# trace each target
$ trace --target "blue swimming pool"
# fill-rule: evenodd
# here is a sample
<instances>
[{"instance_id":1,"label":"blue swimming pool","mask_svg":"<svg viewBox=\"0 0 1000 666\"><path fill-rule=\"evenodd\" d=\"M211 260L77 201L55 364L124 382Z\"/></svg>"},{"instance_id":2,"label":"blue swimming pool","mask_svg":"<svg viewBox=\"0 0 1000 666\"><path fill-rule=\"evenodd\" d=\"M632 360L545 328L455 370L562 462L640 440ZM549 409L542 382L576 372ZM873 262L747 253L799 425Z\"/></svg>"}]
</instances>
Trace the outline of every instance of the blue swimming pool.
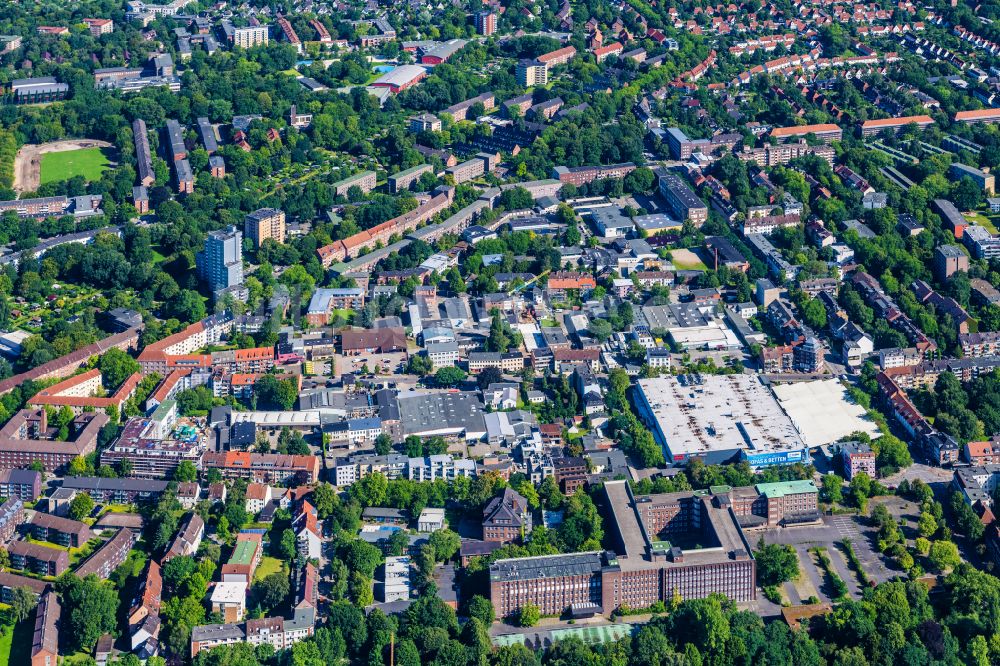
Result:
<instances>
[{"instance_id":1,"label":"blue swimming pool","mask_svg":"<svg viewBox=\"0 0 1000 666\"><path fill-rule=\"evenodd\" d=\"M383 74L393 71L396 67L393 65L379 65L373 67L373 71Z\"/></svg>"}]
</instances>

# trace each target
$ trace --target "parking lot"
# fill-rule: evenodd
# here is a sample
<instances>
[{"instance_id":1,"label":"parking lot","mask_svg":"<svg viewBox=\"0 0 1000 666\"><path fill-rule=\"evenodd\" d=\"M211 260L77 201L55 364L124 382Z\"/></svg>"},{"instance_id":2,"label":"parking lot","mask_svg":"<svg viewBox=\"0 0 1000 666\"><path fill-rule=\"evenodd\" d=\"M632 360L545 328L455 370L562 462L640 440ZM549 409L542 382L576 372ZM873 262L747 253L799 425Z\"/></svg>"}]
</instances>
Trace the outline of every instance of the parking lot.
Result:
<instances>
[{"instance_id":1,"label":"parking lot","mask_svg":"<svg viewBox=\"0 0 1000 666\"><path fill-rule=\"evenodd\" d=\"M823 516L821 524L798 527L769 529L760 532L766 543L790 545L795 549L800 565L800 579L785 584L783 591L787 599L793 604L805 603L809 597L815 596L822 602L836 601L826 572L810 549L823 548L829 560L833 571L846 583L849 595L856 600L863 592L863 585L849 563L844 546L845 541L849 540L868 577L878 583L893 579L898 573L887 568L880 554L873 549L872 542L874 530L851 515Z\"/></svg>"}]
</instances>

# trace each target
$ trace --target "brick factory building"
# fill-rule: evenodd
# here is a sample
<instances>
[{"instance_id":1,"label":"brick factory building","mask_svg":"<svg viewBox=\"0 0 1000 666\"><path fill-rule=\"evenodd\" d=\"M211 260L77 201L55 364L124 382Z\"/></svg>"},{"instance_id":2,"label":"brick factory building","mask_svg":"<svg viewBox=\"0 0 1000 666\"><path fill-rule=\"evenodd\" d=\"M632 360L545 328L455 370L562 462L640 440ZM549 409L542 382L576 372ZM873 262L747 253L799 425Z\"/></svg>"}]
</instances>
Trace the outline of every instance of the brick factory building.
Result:
<instances>
[{"instance_id":1,"label":"brick factory building","mask_svg":"<svg viewBox=\"0 0 1000 666\"><path fill-rule=\"evenodd\" d=\"M499 617L508 616L529 603L538 606L543 614L560 614L565 611L610 613L622 606L645 608L658 601L669 601L676 593L685 598L701 598L717 591L736 601L749 601L755 598L755 566L749 543L741 531L737 517L728 501L728 496L694 492L634 497L626 482L614 481L605 484L610 530L617 543L616 551L498 560L490 568L491 599ZM701 544L700 548L683 549L686 543Z\"/></svg>"}]
</instances>

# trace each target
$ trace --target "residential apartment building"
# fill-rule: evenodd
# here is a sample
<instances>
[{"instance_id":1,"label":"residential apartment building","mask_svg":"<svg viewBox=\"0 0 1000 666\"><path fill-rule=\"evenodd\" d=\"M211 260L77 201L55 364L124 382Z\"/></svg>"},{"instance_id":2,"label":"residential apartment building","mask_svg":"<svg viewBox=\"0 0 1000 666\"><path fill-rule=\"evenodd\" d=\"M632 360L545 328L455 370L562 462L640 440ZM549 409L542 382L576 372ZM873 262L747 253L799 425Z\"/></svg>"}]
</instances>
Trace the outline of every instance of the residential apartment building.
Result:
<instances>
[{"instance_id":1,"label":"residential apartment building","mask_svg":"<svg viewBox=\"0 0 1000 666\"><path fill-rule=\"evenodd\" d=\"M320 288L313 293L307 311L306 320L310 326L324 326L329 324L336 310L345 310L360 311L365 305L365 290L358 288Z\"/></svg>"},{"instance_id":2,"label":"residential apartment building","mask_svg":"<svg viewBox=\"0 0 1000 666\"><path fill-rule=\"evenodd\" d=\"M770 136L775 139L780 143L785 143L791 140L797 141L811 135L825 143L842 140L842 129L838 126L834 124L817 124L815 125L803 125L775 128L770 132Z\"/></svg>"},{"instance_id":3,"label":"residential apartment building","mask_svg":"<svg viewBox=\"0 0 1000 666\"><path fill-rule=\"evenodd\" d=\"M870 446L861 442L848 442L841 445L839 455L845 477L850 482L859 472L863 472L873 479L877 479L876 457Z\"/></svg>"},{"instance_id":4,"label":"residential apartment building","mask_svg":"<svg viewBox=\"0 0 1000 666\"><path fill-rule=\"evenodd\" d=\"M155 181L155 174L153 170L151 152L148 139L148 132L145 122L141 119L137 119L132 122L133 139L136 155L137 169L137 173L140 185L146 187L152 186Z\"/></svg>"},{"instance_id":5,"label":"residential apartment building","mask_svg":"<svg viewBox=\"0 0 1000 666\"><path fill-rule=\"evenodd\" d=\"M602 179L622 179L637 167L634 163L621 163L621 164L602 166L590 166L574 167L558 166L553 169L552 178L556 179L563 183L568 183L578 186Z\"/></svg>"},{"instance_id":6,"label":"residential apartment building","mask_svg":"<svg viewBox=\"0 0 1000 666\"><path fill-rule=\"evenodd\" d=\"M234 225L225 229L210 232L206 238L203 250L196 255L196 264L199 276L214 293L234 287L242 287L244 278L242 258L242 234Z\"/></svg>"},{"instance_id":7,"label":"residential apartment building","mask_svg":"<svg viewBox=\"0 0 1000 666\"><path fill-rule=\"evenodd\" d=\"M343 179L333 184L332 186L335 196L346 196L351 187L358 187L363 193L367 193L374 189L377 183L377 176L375 171L363 171Z\"/></svg>"},{"instance_id":8,"label":"residential apartment building","mask_svg":"<svg viewBox=\"0 0 1000 666\"><path fill-rule=\"evenodd\" d=\"M419 181L420 177L425 173L433 173L433 166L429 164L422 164L397 173L388 177L388 185L391 193L398 193L409 189L413 183Z\"/></svg>"},{"instance_id":9,"label":"residential apartment building","mask_svg":"<svg viewBox=\"0 0 1000 666\"><path fill-rule=\"evenodd\" d=\"M75 573L81 577L93 574L102 579L106 579L125 561L132 547L138 538L138 534L132 530L127 528L120 530L109 540L102 545L85 561L77 569Z\"/></svg>"},{"instance_id":10,"label":"residential apartment building","mask_svg":"<svg viewBox=\"0 0 1000 666\"><path fill-rule=\"evenodd\" d=\"M42 475L39 471L24 469L0 469L0 496L8 498L17 498L24 502L34 502L40 496L42 489Z\"/></svg>"},{"instance_id":11,"label":"residential apartment building","mask_svg":"<svg viewBox=\"0 0 1000 666\"><path fill-rule=\"evenodd\" d=\"M469 459L454 459L450 454L440 454L422 458L409 458L407 469L407 479L418 481L433 481L439 479L450 481L460 476L471 478L476 476L476 463Z\"/></svg>"},{"instance_id":12,"label":"residential apartment building","mask_svg":"<svg viewBox=\"0 0 1000 666\"><path fill-rule=\"evenodd\" d=\"M24 541L14 541L7 545L7 550L10 560L11 568L22 571L31 572L43 576L59 576L69 568L69 556L68 551L44 546Z\"/></svg>"},{"instance_id":13,"label":"residential apartment building","mask_svg":"<svg viewBox=\"0 0 1000 666\"><path fill-rule=\"evenodd\" d=\"M257 26L255 27L238 27L233 29L230 39L233 45L246 49L261 45L267 45L269 41L268 27L264 26Z\"/></svg>"},{"instance_id":14,"label":"residential apartment building","mask_svg":"<svg viewBox=\"0 0 1000 666\"><path fill-rule=\"evenodd\" d=\"M517 63L515 73L518 84L524 87L543 86L547 85L547 76L548 66L539 60L523 59Z\"/></svg>"},{"instance_id":15,"label":"residential apartment building","mask_svg":"<svg viewBox=\"0 0 1000 666\"><path fill-rule=\"evenodd\" d=\"M676 175L661 169L658 174L659 182L659 191L676 217L682 220L689 220L698 227L708 219L708 208L700 198Z\"/></svg>"},{"instance_id":16,"label":"residential apartment building","mask_svg":"<svg viewBox=\"0 0 1000 666\"><path fill-rule=\"evenodd\" d=\"M287 482L314 483L318 480L320 461L318 457L310 455L306 456L278 454L263 454L240 451L226 451L224 452L208 452L204 454L202 462L204 469L218 469L224 478L248 478L260 483L271 483L282 484Z\"/></svg>"},{"instance_id":17,"label":"residential apartment building","mask_svg":"<svg viewBox=\"0 0 1000 666\"><path fill-rule=\"evenodd\" d=\"M963 243L975 258L991 260L1000 257L1000 236L993 235L986 228L979 225L972 225L965 227L961 238Z\"/></svg>"},{"instance_id":18,"label":"residential apartment building","mask_svg":"<svg viewBox=\"0 0 1000 666\"><path fill-rule=\"evenodd\" d=\"M6 543L12 539L19 525L23 523L25 519L23 502L16 497L9 497L0 507L0 543Z\"/></svg>"},{"instance_id":19,"label":"residential apartment building","mask_svg":"<svg viewBox=\"0 0 1000 666\"><path fill-rule=\"evenodd\" d=\"M924 129L934 123L933 119L929 116L925 115L903 117L864 121L860 126L863 137L875 136L887 131L895 135L897 135L911 124L915 125L920 129Z\"/></svg>"},{"instance_id":20,"label":"residential apartment building","mask_svg":"<svg viewBox=\"0 0 1000 666\"><path fill-rule=\"evenodd\" d=\"M54 430L47 427L47 416L44 409L24 409L15 414L0 430L0 469L27 468L36 461L40 462L48 474L60 471L76 457L85 456L95 451L100 430L108 421L107 414L96 412L84 413L74 419L70 426L70 440L56 442Z\"/></svg>"},{"instance_id":21,"label":"residential apartment building","mask_svg":"<svg viewBox=\"0 0 1000 666\"><path fill-rule=\"evenodd\" d=\"M244 235L252 241L255 248L259 248L264 241L269 238L280 244L285 243L286 229L285 213L281 210L270 208L262 208L247 214L244 221Z\"/></svg>"},{"instance_id":22,"label":"residential apartment building","mask_svg":"<svg viewBox=\"0 0 1000 666\"><path fill-rule=\"evenodd\" d=\"M484 36L488 36L492 35L496 32L497 24L497 14L493 11L484 10L480 11L475 14L475 25L477 33Z\"/></svg>"},{"instance_id":23,"label":"residential apartment building","mask_svg":"<svg viewBox=\"0 0 1000 666\"><path fill-rule=\"evenodd\" d=\"M967 272L969 268L969 258L957 245L941 245L934 249L934 270L937 277L942 280L946 280L957 272Z\"/></svg>"}]
</instances>

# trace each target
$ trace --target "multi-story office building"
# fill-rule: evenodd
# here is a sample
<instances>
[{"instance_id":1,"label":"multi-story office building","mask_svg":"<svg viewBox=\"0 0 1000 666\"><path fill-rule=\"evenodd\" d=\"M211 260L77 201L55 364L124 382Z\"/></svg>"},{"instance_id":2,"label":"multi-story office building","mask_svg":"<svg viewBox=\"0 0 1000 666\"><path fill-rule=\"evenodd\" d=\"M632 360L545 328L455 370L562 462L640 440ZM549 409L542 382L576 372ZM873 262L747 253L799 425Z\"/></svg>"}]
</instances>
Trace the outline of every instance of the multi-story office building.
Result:
<instances>
[{"instance_id":1,"label":"multi-story office building","mask_svg":"<svg viewBox=\"0 0 1000 666\"><path fill-rule=\"evenodd\" d=\"M272 208L261 208L246 215L244 222L244 235L252 241L255 248L259 248L265 239L272 238L278 243L284 243L286 234L285 212Z\"/></svg>"},{"instance_id":2,"label":"multi-story office building","mask_svg":"<svg viewBox=\"0 0 1000 666\"><path fill-rule=\"evenodd\" d=\"M242 285L244 278L242 258L242 234L235 226L231 226L226 229L210 232L205 241L203 250L196 255L196 263L199 277L206 282L211 290L215 292Z\"/></svg>"}]
</instances>

